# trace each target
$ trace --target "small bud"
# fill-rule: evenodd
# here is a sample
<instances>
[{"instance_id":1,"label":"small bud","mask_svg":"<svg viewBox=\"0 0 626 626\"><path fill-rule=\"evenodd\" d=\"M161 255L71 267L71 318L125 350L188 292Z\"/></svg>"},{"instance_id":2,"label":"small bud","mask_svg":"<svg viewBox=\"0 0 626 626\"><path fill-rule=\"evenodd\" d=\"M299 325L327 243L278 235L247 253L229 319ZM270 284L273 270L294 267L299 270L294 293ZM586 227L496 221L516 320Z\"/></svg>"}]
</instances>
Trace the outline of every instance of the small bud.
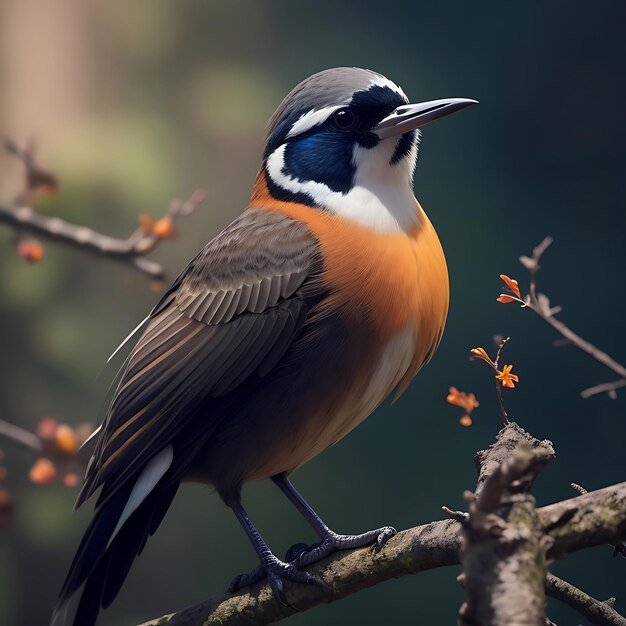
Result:
<instances>
[{"instance_id":1,"label":"small bud","mask_svg":"<svg viewBox=\"0 0 626 626\"><path fill-rule=\"evenodd\" d=\"M478 347L479 348L474 348L470 350L470 359L478 359L482 360L486 362L493 367L495 365L491 359L484 348Z\"/></svg>"}]
</instances>

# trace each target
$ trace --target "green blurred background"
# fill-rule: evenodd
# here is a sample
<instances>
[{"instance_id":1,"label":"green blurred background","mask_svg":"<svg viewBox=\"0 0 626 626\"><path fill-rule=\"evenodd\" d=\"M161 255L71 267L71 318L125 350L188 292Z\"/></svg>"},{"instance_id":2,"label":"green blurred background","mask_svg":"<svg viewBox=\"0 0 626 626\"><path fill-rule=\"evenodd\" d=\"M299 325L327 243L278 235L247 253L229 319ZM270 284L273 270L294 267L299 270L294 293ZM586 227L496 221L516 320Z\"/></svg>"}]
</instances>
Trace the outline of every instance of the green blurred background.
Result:
<instances>
[{"instance_id":1,"label":"green blurred background","mask_svg":"<svg viewBox=\"0 0 626 626\"><path fill-rule=\"evenodd\" d=\"M58 197L38 203L39 210L122 237L136 226L138 212L160 217L172 196L184 196L197 186L206 187L208 199L154 255L174 276L196 250L238 214L249 197L263 145L264 123L285 93L305 76L329 66L354 65L375 69L400 84L414 101L460 96L479 99L480 105L425 129L415 183L417 195L437 228L448 256L452 293L449 323L439 352L395 407L385 406L350 436L294 474L295 483L336 530L352 533L389 523L401 529L441 517L440 505L463 508L462 491L474 485L473 452L489 444L500 426L491 375L483 365L467 361L467 349L479 344L491 349L494 333L513 335L504 361L514 363L522 383L505 397L512 416L536 436L553 439L559 456L537 482L535 493L541 504L573 496L571 480L593 489L624 480L625 397L580 399L579 390L615 376L573 348L553 348L554 333L530 312L495 303L501 272L526 280L518 259L549 233L557 240L546 256L539 280L572 328L624 362L626 342L623 330L626 192L625 40L626 4L622 1L430 2L196 1L134 0L0 0L0 130L21 141L33 136L39 139L41 161L61 178ZM49 244L43 262L30 266L16 255L9 231L0 229L0 417L30 428L47 415L71 424L100 420L106 388L116 367L95 378L110 352L156 300L147 280L127 267ZM232 576L255 565L253 552L231 514L206 487L183 487L161 529L139 559L115 605L101 617L101 624L132 625L223 591ZM0 534L0 624L26 626L45 624L70 559L90 515L89 506L73 514L71 489L30 485L26 476L33 457L3 442L17 508L12 526ZM451 568L393 581L290 619L292 625L411 623L453 625L462 594ZM626 564L602 546L554 565L553 571L601 599L616 595L618 609L626 610ZM274 488L256 483L243 492L254 520L278 554L294 542L313 539L311 532ZM471 429L458 425L460 411L444 402L449 385L474 391L481 402ZM0 173L2 199L10 199L20 184L20 167L2 155ZM559 626L582 623L574 613L551 602L548 614Z\"/></svg>"}]
</instances>

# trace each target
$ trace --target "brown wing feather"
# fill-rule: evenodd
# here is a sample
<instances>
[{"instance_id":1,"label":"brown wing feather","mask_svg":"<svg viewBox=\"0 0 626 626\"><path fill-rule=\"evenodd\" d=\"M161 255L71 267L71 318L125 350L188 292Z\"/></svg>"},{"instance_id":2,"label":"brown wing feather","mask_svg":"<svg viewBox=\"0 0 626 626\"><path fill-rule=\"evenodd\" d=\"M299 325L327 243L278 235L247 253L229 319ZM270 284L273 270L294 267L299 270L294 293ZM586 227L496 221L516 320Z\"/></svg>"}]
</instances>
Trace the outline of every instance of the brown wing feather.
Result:
<instances>
[{"instance_id":1,"label":"brown wing feather","mask_svg":"<svg viewBox=\"0 0 626 626\"><path fill-rule=\"evenodd\" d=\"M127 361L104 421L77 505L104 485L99 502L106 500L138 472L151 457L166 445L202 410L205 437L223 416L223 411L206 409L212 398L224 397L253 374L265 375L288 349L304 323L309 308L308 297L303 292L303 284L320 270L320 261L316 243L304 225L279 215L256 209L248 209L240 218L208 244L188 266L154 310L148 325Z\"/></svg>"}]
</instances>

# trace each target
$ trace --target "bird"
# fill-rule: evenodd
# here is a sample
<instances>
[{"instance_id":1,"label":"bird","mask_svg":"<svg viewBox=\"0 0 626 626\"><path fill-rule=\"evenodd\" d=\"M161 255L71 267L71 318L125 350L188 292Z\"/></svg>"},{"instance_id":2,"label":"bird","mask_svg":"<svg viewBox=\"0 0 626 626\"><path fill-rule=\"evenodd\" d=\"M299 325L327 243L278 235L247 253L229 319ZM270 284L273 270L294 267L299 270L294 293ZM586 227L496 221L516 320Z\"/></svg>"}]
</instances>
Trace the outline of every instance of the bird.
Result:
<instances>
[{"instance_id":1,"label":"bird","mask_svg":"<svg viewBox=\"0 0 626 626\"><path fill-rule=\"evenodd\" d=\"M117 595L133 563L163 519L182 482L210 484L237 518L260 560L258 568L233 580L231 592L266 577L278 602L287 603L284 583L322 584L304 567L338 550L370 545L379 550L396 531L391 525L354 535L337 534L319 517L291 482L290 473L348 434L391 395L400 396L421 367L431 359L441 339L449 307L449 282L445 256L438 235L413 193L413 181L422 126L476 103L475 99L451 98L411 104L401 87L375 71L342 66L312 74L289 92L269 121L262 161L249 203L242 213L190 261L148 316L142 334L126 359L100 429L94 434L95 444L75 506L98 493L92 518L73 559L50 623L92 626ZM296 545L283 561L271 551L241 503L242 484L270 478L320 537L314 546Z\"/></svg>"}]
</instances>

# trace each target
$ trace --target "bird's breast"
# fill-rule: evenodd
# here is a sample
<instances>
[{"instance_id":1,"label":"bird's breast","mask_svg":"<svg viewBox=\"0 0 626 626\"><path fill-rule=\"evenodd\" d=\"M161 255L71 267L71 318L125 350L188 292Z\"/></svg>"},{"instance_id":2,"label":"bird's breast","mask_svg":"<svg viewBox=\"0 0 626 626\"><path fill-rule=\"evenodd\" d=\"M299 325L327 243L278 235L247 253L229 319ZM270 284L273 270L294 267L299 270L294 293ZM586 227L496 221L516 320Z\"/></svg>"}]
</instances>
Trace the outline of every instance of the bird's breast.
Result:
<instances>
[{"instance_id":1,"label":"bird's breast","mask_svg":"<svg viewBox=\"0 0 626 626\"><path fill-rule=\"evenodd\" d=\"M419 369L432 355L441 338L448 310L449 286L446 261L439 239L430 221L417 201L415 226L410 231L380 232L329 212L298 204L270 200L265 206L270 210L279 211L307 225L319 244L324 267L321 279L330 294L320 306L319 314L339 314L348 325L365 330L371 345L370 374L381 379L380 369L392 369L394 385L402 392ZM396 366L404 367L404 372L398 377Z\"/></svg>"},{"instance_id":2,"label":"bird's breast","mask_svg":"<svg viewBox=\"0 0 626 626\"><path fill-rule=\"evenodd\" d=\"M253 206L279 212L306 224L317 241L324 262L320 279L327 295L311 312L301 338L286 356L284 365L268 376L238 410L245 419L232 420L203 456L209 463L202 473L211 481L224 480L223 472L214 469L231 466L232 484L294 470L343 437L372 413L394 389L402 393L422 365L431 356L441 337L448 309L448 278L445 260L437 235L420 206L416 203L416 225L411 232L384 233L371 230L336 215L302 205L277 201L267 196L253 198Z\"/></svg>"}]
</instances>

